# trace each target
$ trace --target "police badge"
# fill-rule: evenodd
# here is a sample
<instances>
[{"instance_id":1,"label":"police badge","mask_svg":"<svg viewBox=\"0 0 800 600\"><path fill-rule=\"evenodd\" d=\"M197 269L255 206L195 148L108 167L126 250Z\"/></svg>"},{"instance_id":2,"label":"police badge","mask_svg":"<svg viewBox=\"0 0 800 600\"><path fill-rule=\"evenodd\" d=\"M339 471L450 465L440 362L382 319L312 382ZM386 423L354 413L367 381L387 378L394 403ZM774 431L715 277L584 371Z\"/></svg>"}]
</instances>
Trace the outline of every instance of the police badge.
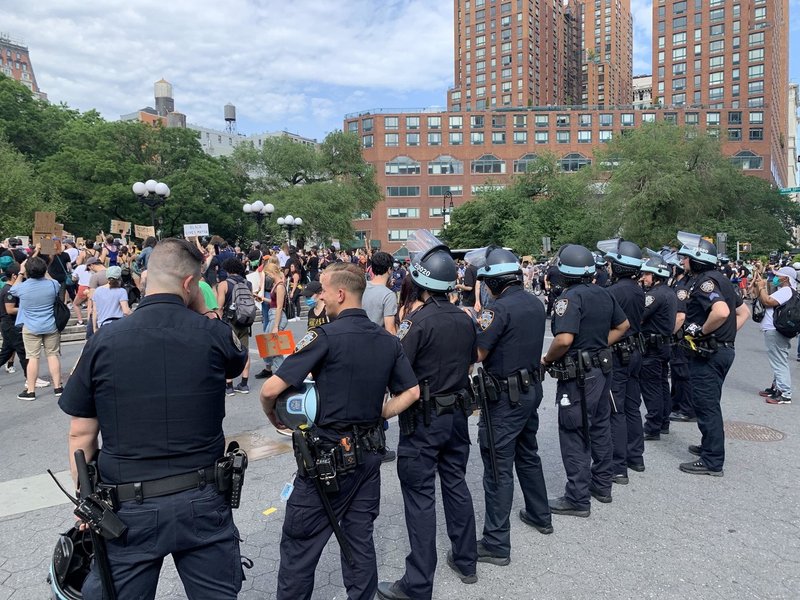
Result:
<instances>
[{"instance_id":1,"label":"police badge","mask_svg":"<svg viewBox=\"0 0 800 600\"><path fill-rule=\"evenodd\" d=\"M396 336L401 340L403 339L410 329L412 322L408 320L403 320L400 324L397 331Z\"/></svg>"},{"instance_id":2,"label":"police badge","mask_svg":"<svg viewBox=\"0 0 800 600\"><path fill-rule=\"evenodd\" d=\"M645 306L648 307L655 301L655 297L651 295L647 295L645 298Z\"/></svg>"},{"instance_id":3,"label":"police badge","mask_svg":"<svg viewBox=\"0 0 800 600\"><path fill-rule=\"evenodd\" d=\"M315 331L309 331L297 344L294 351L296 353L300 351L317 339L318 335Z\"/></svg>"},{"instance_id":4,"label":"police badge","mask_svg":"<svg viewBox=\"0 0 800 600\"><path fill-rule=\"evenodd\" d=\"M683 301L687 299L688 295L688 291L684 289L681 289L677 291L677 298L681 301Z\"/></svg>"},{"instance_id":5,"label":"police badge","mask_svg":"<svg viewBox=\"0 0 800 600\"><path fill-rule=\"evenodd\" d=\"M555 314L560 317L566 313L568 306L568 299L559 299L556 303L554 307Z\"/></svg>"},{"instance_id":6,"label":"police badge","mask_svg":"<svg viewBox=\"0 0 800 600\"><path fill-rule=\"evenodd\" d=\"M478 324L483 331L489 328L494 318L494 311L488 309L484 309L481 313L478 319Z\"/></svg>"},{"instance_id":7,"label":"police badge","mask_svg":"<svg viewBox=\"0 0 800 600\"><path fill-rule=\"evenodd\" d=\"M701 291L705 292L706 293L711 293L714 289L714 284L713 280L710 280L710 279L703 282L700 287Z\"/></svg>"}]
</instances>

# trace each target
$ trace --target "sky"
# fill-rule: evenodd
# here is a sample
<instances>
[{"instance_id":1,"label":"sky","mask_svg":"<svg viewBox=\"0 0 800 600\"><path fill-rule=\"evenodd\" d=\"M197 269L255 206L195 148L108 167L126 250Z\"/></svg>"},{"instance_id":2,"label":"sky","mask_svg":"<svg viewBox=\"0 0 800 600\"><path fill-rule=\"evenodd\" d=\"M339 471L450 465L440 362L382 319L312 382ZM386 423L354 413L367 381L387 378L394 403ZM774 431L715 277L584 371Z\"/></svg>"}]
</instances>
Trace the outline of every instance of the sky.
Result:
<instances>
[{"instance_id":1,"label":"sky","mask_svg":"<svg viewBox=\"0 0 800 600\"><path fill-rule=\"evenodd\" d=\"M413 109L445 106L447 90L453 83L453 0L230 0L38 0L15 3L12 11L2 11L2 31L27 43L38 84L53 102L63 102L82 111L95 108L108 120L153 104L153 83L163 77L174 85L175 109L185 114L189 123L224 129L223 107L228 101L237 107L238 131L247 134L284 130L320 140L329 132L341 128L345 114L371 109ZM630 0L634 21L634 74L650 74L652 1ZM800 0L789 0L790 10L791 81L800 82Z\"/></svg>"}]
</instances>

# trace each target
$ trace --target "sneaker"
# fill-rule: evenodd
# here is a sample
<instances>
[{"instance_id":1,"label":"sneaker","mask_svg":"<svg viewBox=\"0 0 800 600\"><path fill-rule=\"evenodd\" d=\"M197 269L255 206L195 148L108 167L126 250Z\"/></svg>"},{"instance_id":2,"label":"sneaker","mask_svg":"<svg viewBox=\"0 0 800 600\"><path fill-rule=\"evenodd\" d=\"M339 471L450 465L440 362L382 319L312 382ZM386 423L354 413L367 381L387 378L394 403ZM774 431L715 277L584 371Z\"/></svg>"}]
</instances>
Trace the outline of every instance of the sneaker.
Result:
<instances>
[{"instance_id":1,"label":"sneaker","mask_svg":"<svg viewBox=\"0 0 800 600\"><path fill-rule=\"evenodd\" d=\"M463 583L468 584L473 584L477 582L478 578L476 573L466 575L462 573L455 563L452 551L448 551L447 556L447 563L450 568L455 572L457 576Z\"/></svg>"},{"instance_id":2,"label":"sneaker","mask_svg":"<svg viewBox=\"0 0 800 600\"><path fill-rule=\"evenodd\" d=\"M547 535L553 533L554 529L551 523L549 523L546 525L541 525L537 523L531 518L529 514L526 510L523 509L519 511L519 518L526 524L532 527L542 534Z\"/></svg>"},{"instance_id":3,"label":"sneaker","mask_svg":"<svg viewBox=\"0 0 800 600\"><path fill-rule=\"evenodd\" d=\"M396 458L396 452L392 450L386 450L381 460L382 463L386 463L394 461Z\"/></svg>"},{"instance_id":4,"label":"sneaker","mask_svg":"<svg viewBox=\"0 0 800 600\"><path fill-rule=\"evenodd\" d=\"M264 379L268 378L272 376L272 371L266 368L263 369L258 373L254 375L255 380L256 379Z\"/></svg>"},{"instance_id":5,"label":"sneaker","mask_svg":"<svg viewBox=\"0 0 800 600\"><path fill-rule=\"evenodd\" d=\"M510 556L501 556L493 554L484 546L482 541L477 541L477 561L490 564L497 566L507 566L510 562Z\"/></svg>"},{"instance_id":6,"label":"sneaker","mask_svg":"<svg viewBox=\"0 0 800 600\"><path fill-rule=\"evenodd\" d=\"M702 450L701 446L699 445L689 445L688 449L689 453L690 453L696 456L701 456Z\"/></svg>"},{"instance_id":7,"label":"sneaker","mask_svg":"<svg viewBox=\"0 0 800 600\"><path fill-rule=\"evenodd\" d=\"M683 472L691 474L708 475L716 477L723 477L723 470L715 471L709 469L702 460L699 460L694 462L681 463L678 468Z\"/></svg>"},{"instance_id":8,"label":"sneaker","mask_svg":"<svg viewBox=\"0 0 800 600\"><path fill-rule=\"evenodd\" d=\"M780 393L776 394L766 398L765 401L766 403L774 405L785 404L791 404L792 402L791 398L784 396Z\"/></svg>"},{"instance_id":9,"label":"sneaker","mask_svg":"<svg viewBox=\"0 0 800 600\"><path fill-rule=\"evenodd\" d=\"M226 395L231 396L235 395L236 393L234 389L232 384L228 384L226 385L226 389L225 391Z\"/></svg>"},{"instance_id":10,"label":"sneaker","mask_svg":"<svg viewBox=\"0 0 800 600\"><path fill-rule=\"evenodd\" d=\"M241 393L244 394L249 394L250 390L249 386L246 384L240 382L237 386L234 387L235 392Z\"/></svg>"},{"instance_id":11,"label":"sneaker","mask_svg":"<svg viewBox=\"0 0 800 600\"><path fill-rule=\"evenodd\" d=\"M15 367L12 363L11 365L7 364L5 367L6 372L10 374L14 374L16 371Z\"/></svg>"},{"instance_id":12,"label":"sneaker","mask_svg":"<svg viewBox=\"0 0 800 600\"><path fill-rule=\"evenodd\" d=\"M30 392L26 390L23 390L22 392L18 394L17 398L21 400L35 400L36 396L35 392Z\"/></svg>"},{"instance_id":13,"label":"sneaker","mask_svg":"<svg viewBox=\"0 0 800 600\"><path fill-rule=\"evenodd\" d=\"M63 391L63 386L59 386L61 387L54 387L53 391L55 396L58 397L59 397L62 395Z\"/></svg>"},{"instance_id":14,"label":"sneaker","mask_svg":"<svg viewBox=\"0 0 800 600\"><path fill-rule=\"evenodd\" d=\"M47 387L50 385L50 381L45 380L40 378L37 378L35 383L35 387L38 388L42 388Z\"/></svg>"},{"instance_id":15,"label":"sneaker","mask_svg":"<svg viewBox=\"0 0 800 600\"><path fill-rule=\"evenodd\" d=\"M776 388L773 387L769 387L759 392L759 396L763 397L767 397L771 396L776 392Z\"/></svg>"}]
</instances>

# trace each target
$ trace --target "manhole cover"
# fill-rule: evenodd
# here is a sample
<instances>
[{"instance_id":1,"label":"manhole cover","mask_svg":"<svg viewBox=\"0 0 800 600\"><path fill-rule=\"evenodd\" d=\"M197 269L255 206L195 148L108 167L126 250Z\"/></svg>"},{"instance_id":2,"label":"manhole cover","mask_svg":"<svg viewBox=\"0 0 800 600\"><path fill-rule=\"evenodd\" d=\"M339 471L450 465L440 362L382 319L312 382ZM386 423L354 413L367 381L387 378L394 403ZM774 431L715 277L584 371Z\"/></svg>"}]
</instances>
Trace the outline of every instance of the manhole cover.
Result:
<instances>
[{"instance_id":1,"label":"manhole cover","mask_svg":"<svg viewBox=\"0 0 800 600\"><path fill-rule=\"evenodd\" d=\"M780 441L785 437L784 433L769 427L752 423L732 421L726 421L724 425L726 436L733 439L749 441L765 442Z\"/></svg>"}]
</instances>

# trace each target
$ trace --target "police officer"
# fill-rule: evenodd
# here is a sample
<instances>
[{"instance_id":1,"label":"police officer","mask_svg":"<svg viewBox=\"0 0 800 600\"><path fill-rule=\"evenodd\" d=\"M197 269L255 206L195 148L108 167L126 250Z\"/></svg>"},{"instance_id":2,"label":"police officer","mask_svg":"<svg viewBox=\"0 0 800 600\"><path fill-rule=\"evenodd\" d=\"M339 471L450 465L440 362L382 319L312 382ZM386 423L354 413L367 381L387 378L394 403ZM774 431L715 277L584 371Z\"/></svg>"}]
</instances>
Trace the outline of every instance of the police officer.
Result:
<instances>
[{"instance_id":1,"label":"police officer","mask_svg":"<svg viewBox=\"0 0 800 600\"><path fill-rule=\"evenodd\" d=\"M496 300L491 309L484 309L479 316L478 357L489 377L486 385L496 390L496 401L491 397L486 398L479 423L479 443L484 466L483 482L486 512L482 539L478 541L478 561L503 566L510 563L510 514L514 490L514 467L517 472L525 506L520 512L521 520L544 535L552 533L553 529L536 436L539 425L538 408L542 399L542 387L539 375L539 365L543 344L545 317L542 304L532 295L524 292L520 262L510 251L494 246L469 252L467 257L478 269L478 278ZM492 430L488 426L486 416L488 411ZM489 448L490 439L495 443Z\"/></svg>"},{"instance_id":2,"label":"police officer","mask_svg":"<svg viewBox=\"0 0 800 600\"><path fill-rule=\"evenodd\" d=\"M133 315L102 327L87 344L58 404L71 417L69 444L73 478L76 474L72 455L80 448L90 458L98 450L98 432L103 436L98 461L100 478L118 500L118 516L129 528L123 538L107 541L107 552L118 599L154 598L164 555L172 554L188 598L236 598L242 583L242 570L238 538L228 501L216 488L213 464L224 453L225 379L239 375L247 359L247 350L240 345L229 326L207 311L199 285L203 255L185 240L166 239L159 242L150 256L147 294ZM90 600L104 597L95 565L83 587L83 597ZM137 361L119 360L119 349L125 347L125 356L135 356Z\"/></svg>"},{"instance_id":3,"label":"police officer","mask_svg":"<svg viewBox=\"0 0 800 600\"><path fill-rule=\"evenodd\" d=\"M672 411L669 416L670 422L692 422L696 421L691 399L692 395L688 363L687 351L680 342L673 344L670 363ZM686 306L691 280L690 276L684 271L681 259L674 253L666 260L673 268L673 275L671 287L676 292L677 306L676 326L679 332L685 320Z\"/></svg>"},{"instance_id":4,"label":"police officer","mask_svg":"<svg viewBox=\"0 0 800 600\"><path fill-rule=\"evenodd\" d=\"M609 279L606 261L602 253L597 252L592 252L595 260L595 274L594 283L601 287L607 287Z\"/></svg>"},{"instance_id":5,"label":"police officer","mask_svg":"<svg viewBox=\"0 0 800 600\"><path fill-rule=\"evenodd\" d=\"M554 303L564 289L563 282L557 266L555 263L551 263L546 269L544 279L545 289L547 293L546 314L547 317L551 317Z\"/></svg>"},{"instance_id":6,"label":"police officer","mask_svg":"<svg viewBox=\"0 0 800 600\"><path fill-rule=\"evenodd\" d=\"M451 545L447 558L448 564L464 583L476 583L476 528L472 499L465 477L470 445L466 410L471 403L468 391L470 365L476 361L476 325L465 312L449 302L447 295L456 286L457 270L448 248L426 230L413 232L408 244L411 255L410 278L424 304L406 316L399 326L397 335L420 383L422 398L400 416L400 434L397 469L403 496L410 548L403 577L395 582L379 583L378 597L386 600L430 599L437 560L435 486L437 472L440 479L443 503Z\"/></svg>"},{"instance_id":7,"label":"police officer","mask_svg":"<svg viewBox=\"0 0 800 600\"><path fill-rule=\"evenodd\" d=\"M342 560L342 575L349 599L374 599L378 586L376 558L373 537L373 523L380 509L380 464L385 451L382 410L387 417L397 415L419 398L419 388L416 377L397 338L369 320L360 303L366 284L363 272L357 265L334 262L320 274L321 295L329 315L336 319L309 331L261 391L262 408L275 426L279 425L274 409L277 396L290 387L301 388L308 374L312 374L317 386L316 416L306 438L313 442L312 452L320 466L320 459L331 461L338 455L347 462L335 462L333 482L339 490L320 494L313 479L306 474L298 474L288 501L281 539L277 599L310 599L313 591L315 569L324 548L333 531L333 523L328 519L324 503L328 502L352 551L353 562ZM395 395L383 406L386 387Z\"/></svg>"},{"instance_id":8,"label":"police officer","mask_svg":"<svg viewBox=\"0 0 800 600\"><path fill-rule=\"evenodd\" d=\"M549 501L550 510L556 514L586 517L590 516L590 495L603 502L611 502L612 470L612 450L610 424L610 405L604 396L612 368L609 345L616 343L629 328L625 313L607 289L592 284L595 267L592 253L583 246L570 244L560 248L557 264L566 288L555 304L551 328L554 338L541 362L557 380L556 403L558 407L559 441L567 480L564 496Z\"/></svg>"},{"instance_id":9,"label":"police officer","mask_svg":"<svg viewBox=\"0 0 800 600\"><path fill-rule=\"evenodd\" d=\"M690 445L689 452L700 457L695 461L680 464L680 470L689 473L723 477L724 451L724 430L720 400L725 377L735 357L734 343L737 330L742 327L749 317L749 310L744 304L729 279L717 270L717 252L714 244L696 234L678 232L678 240L683 244L678 253L682 259L685 270L693 275L686 306L686 319L684 325L684 335L689 349L689 368L693 391L692 400L702 438L700 446Z\"/></svg>"},{"instance_id":10,"label":"police officer","mask_svg":"<svg viewBox=\"0 0 800 600\"><path fill-rule=\"evenodd\" d=\"M640 379L641 395L647 409L644 427L645 440L659 440L661 433L669 433L669 415L671 408L671 400L668 373L673 335L677 330L677 299L675 291L665 284L672 272L662 256L648 249L649 258L641 266L641 279L646 292L641 331L643 351Z\"/></svg>"},{"instance_id":11,"label":"police officer","mask_svg":"<svg viewBox=\"0 0 800 600\"><path fill-rule=\"evenodd\" d=\"M610 389L612 443L613 447L613 480L617 483L627 483L627 469L644 472L644 446L642 420L640 411L641 397L639 381L639 373L641 366L641 353L639 343L639 336L646 295L637 282L642 260L641 250L635 243L619 238L598 242L597 247L602 251L610 266L611 274L608 290L624 311L630 326L621 340L612 346L614 366Z\"/></svg>"}]
</instances>

